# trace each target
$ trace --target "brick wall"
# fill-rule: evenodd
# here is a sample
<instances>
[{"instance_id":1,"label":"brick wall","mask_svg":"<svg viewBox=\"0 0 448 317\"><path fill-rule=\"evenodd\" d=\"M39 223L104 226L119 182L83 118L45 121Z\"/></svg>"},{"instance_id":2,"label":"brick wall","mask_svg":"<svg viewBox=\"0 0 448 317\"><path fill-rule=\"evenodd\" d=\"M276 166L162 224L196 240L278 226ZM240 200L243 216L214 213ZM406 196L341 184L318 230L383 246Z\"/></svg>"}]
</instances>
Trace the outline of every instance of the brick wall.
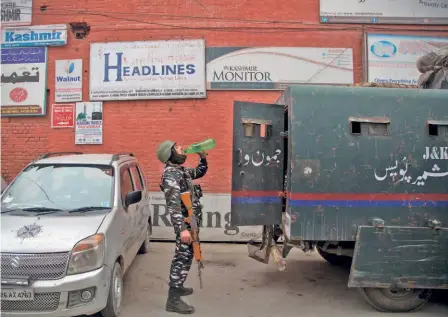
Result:
<instances>
[{"instance_id":1,"label":"brick wall","mask_svg":"<svg viewBox=\"0 0 448 317\"><path fill-rule=\"evenodd\" d=\"M279 92L235 91L208 91L206 100L155 100L111 102L103 102L104 118L103 145L74 146L74 129L50 129L50 108L54 100L54 71L56 59L68 59L83 58L84 64L83 92L84 100L88 102L89 64L89 46L91 42L205 38L207 46L299 46L322 47L349 47L353 49L354 57L355 83L362 79L362 42L363 26L345 25L321 26L318 21L318 0L265 0L263 4L257 0L131 0L124 1L105 0L69 2L58 0L33 0L33 25L78 22L87 22L92 28L86 39L77 40L70 33L67 46L49 48L47 113L46 117L2 118L2 136L1 173L9 182L34 156L50 151L80 151L92 153L132 151L141 162L144 172L152 190L156 190L162 167L155 157L156 146L164 139L172 139L185 144L212 137L217 141L217 147L209 153L210 171L202 182L207 192L230 193L231 181L232 132L232 109L234 100L272 103L279 97ZM447 27L406 27L400 26L382 27L364 27L365 31L435 35L446 35ZM265 23L272 20L295 21L290 23ZM193 155L189 160L191 166L197 159ZM176 25L175 29L166 25ZM45 11L40 9L45 4Z\"/></svg>"}]
</instances>

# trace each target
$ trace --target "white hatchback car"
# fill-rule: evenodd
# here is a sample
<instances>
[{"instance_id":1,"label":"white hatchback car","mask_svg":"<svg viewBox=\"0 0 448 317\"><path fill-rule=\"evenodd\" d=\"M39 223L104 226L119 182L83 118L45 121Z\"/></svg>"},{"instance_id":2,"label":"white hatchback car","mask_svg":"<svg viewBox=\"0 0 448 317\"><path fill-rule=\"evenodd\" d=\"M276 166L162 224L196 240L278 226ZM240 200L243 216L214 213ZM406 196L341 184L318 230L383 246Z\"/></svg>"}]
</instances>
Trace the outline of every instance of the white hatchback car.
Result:
<instances>
[{"instance_id":1,"label":"white hatchback car","mask_svg":"<svg viewBox=\"0 0 448 317\"><path fill-rule=\"evenodd\" d=\"M4 191L1 198L1 316L35 316L56 317L100 313L107 317L117 317L120 313L123 290L123 277L137 253L144 253L148 251L152 229L149 205L149 195L143 174L136 158L131 153L113 154L50 153L29 164Z\"/></svg>"}]
</instances>

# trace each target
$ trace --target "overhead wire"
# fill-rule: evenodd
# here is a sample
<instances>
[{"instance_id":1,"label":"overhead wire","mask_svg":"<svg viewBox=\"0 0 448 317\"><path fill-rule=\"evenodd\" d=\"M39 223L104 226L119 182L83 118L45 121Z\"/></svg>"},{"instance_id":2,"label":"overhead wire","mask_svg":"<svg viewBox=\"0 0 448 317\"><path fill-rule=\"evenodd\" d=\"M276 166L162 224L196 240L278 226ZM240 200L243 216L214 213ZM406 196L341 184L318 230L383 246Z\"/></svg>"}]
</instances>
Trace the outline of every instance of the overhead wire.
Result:
<instances>
[{"instance_id":1,"label":"overhead wire","mask_svg":"<svg viewBox=\"0 0 448 317\"><path fill-rule=\"evenodd\" d=\"M368 25L363 24L359 25L358 24L349 26L345 25L306 23L302 21L272 20L258 20L231 18L178 15L174 15L159 13L153 13L115 12L113 16L109 11L96 12L88 10L84 10L63 8L50 9L56 13L48 12L48 8L41 12L34 12L33 15L44 16L48 15L57 16L71 16L75 15L92 16L97 16L114 19L120 21L132 22L162 27L163 28L147 28L155 30L179 29L208 31L231 32L263 33L267 32L271 33L280 32L299 32L322 31L328 32L341 31L363 31L365 27L371 30L392 31L401 31L410 32L414 31L423 32L433 32L448 33L448 29L443 30L439 29L433 29L440 26L429 25L425 25L425 28L410 28L407 24L404 29L403 26L394 26L394 30L389 27ZM299 24L303 27L264 27L230 26L226 27L218 26L197 26L199 27L157 22L118 16L116 14L121 15L126 14L165 17L172 17L178 19L199 19L225 21L230 21L244 23L267 24ZM115 31L124 30L136 30L145 28L133 26L131 28L121 25L116 29L109 24L101 24L89 23L90 26L101 30L102 26Z\"/></svg>"}]
</instances>

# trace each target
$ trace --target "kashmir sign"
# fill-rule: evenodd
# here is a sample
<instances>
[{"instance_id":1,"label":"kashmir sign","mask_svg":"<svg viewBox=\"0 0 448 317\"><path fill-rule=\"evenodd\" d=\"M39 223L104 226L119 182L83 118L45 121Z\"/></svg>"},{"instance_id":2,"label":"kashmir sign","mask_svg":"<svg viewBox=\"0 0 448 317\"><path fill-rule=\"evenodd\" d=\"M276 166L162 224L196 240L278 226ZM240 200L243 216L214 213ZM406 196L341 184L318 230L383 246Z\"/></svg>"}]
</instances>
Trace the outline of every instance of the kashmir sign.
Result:
<instances>
[{"instance_id":1,"label":"kashmir sign","mask_svg":"<svg viewBox=\"0 0 448 317\"><path fill-rule=\"evenodd\" d=\"M56 60L55 75L55 102L65 102L82 101L82 59L78 59L76 60Z\"/></svg>"},{"instance_id":2,"label":"kashmir sign","mask_svg":"<svg viewBox=\"0 0 448 317\"><path fill-rule=\"evenodd\" d=\"M47 47L23 47L19 48L1 48L1 116L44 116L46 113L46 85L47 63Z\"/></svg>"},{"instance_id":3,"label":"kashmir sign","mask_svg":"<svg viewBox=\"0 0 448 317\"><path fill-rule=\"evenodd\" d=\"M320 19L322 23L361 23L384 24L425 24L444 25L448 24L448 0L320 0Z\"/></svg>"},{"instance_id":4,"label":"kashmir sign","mask_svg":"<svg viewBox=\"0 0 448 317\"><path fill-rule=\"evenodd\" d=\"M381 83L389 83L413 85L418 85L418 79L421 74L417 68L416 63L418 58L441 47L448 45L448 37L429 37L401 35L375 34L367 34L367 78L368 82Z\"/></svg>"},{"instance_id":5,"label":"kashmir sign","mask_svg":"<svg viewBox=\"0 0 448 317\"><path fill-rule=\"evenodd\" d=\"M32 0L3 0L1 3L1 23L2 27L8 26L31 25L32 17Z\"/></svg>"},{"instance_id":6,"label":"kashmir sign","mask_svg":"<svg viewBox=\"0 0 448 317\"><path fill-rule=\"evenodd\" d=\"M76 104L53 104L52 108L51 127L54 128L70 128L74 127L75 105Z\"/></svg>"},{"instance_id":7,"label":"kashmir sign","mask_svg":"<svg viewBox=\"0 0 448 317\"><path fill-rule=\"evenodd\" d=\"M262 232L262 226L232 226L230 222L231 210L231 194L204 193L204 196L200 199L203 206L203 222L200 228L200 238L202 242L233 242L235 241L246 242L252 239L256 240L260 240ZM158 240L174 240L175 237L173 228L170 219L170 215L166 207L165 195L161 192L150 192L150 202L151 216L153 228L151 239Z\"/></svg>"},{"instance_id":8,"label":"kashmir sign","mask_svg":"<svg viewBox=\"0 0 448 317\"><path fill-rule=\"evenodd\" d=\"M302 47L257 47L253 48L239 47L209 47L207 51L207 89L212 90L282 90L291 84L352 84L354 75L353 70L353 54L351 48L324 48Z\"/></svg>"},{"instance_id":9,"label":"kashmir sign","mask_svg":"<svg viewBox=\"0 0 448 317\"><path fill-rule=\"evenodd\" d=\"M90 100L126 100L149 99L181 99L206 98L205 79L205 40L173 40L171 41L149 41L102 43L92 43L90 51Z\"/></svg>"},{"instance_id":10,"label":"kashmir sign","mask_svg":"<svg viewBox=\"0 0 448 317\"><path fill-rule=\"evenodd\" d=\"M102 102L76 102L76 113L75 144L103 144L103 111Z\"/></svg>"},{"instance_id":11,"label":"kashmir sign","mask_svg":"<svg viewBox=\"0 0 448 317\"><path fill-rule=\"evenodd\" d=\"M58 24L56 25L43 25L24 27L10 27L2 28L2 35L1 48L15 47L46 46L59 46L67 44L67 26L64 24Z\"/></svg>"}]
</instances>

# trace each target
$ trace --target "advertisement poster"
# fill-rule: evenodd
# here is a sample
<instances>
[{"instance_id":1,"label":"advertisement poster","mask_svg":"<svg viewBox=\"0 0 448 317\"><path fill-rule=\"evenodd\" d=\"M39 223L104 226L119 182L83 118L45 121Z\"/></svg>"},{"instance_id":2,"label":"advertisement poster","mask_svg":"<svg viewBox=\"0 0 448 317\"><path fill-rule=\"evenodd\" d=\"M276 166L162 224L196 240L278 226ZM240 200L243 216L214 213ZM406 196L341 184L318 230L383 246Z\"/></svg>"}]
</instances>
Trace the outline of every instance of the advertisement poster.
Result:
<instances>
[{"instance_id":1,"label":"advertisement poster","mask_svg":"<svg viewBox=\"0 0 448 317\"><path fill-rule=\"evenodd\" d=\"M55 102L65 102L82 101L82 59L78 59L76 60L56 60L55 69Z\"/></svg>"},{"instance_id":2,"label":"advertisement poster","mask_svg":"<svg viewBox=\"0 0 448 317\"><path fill-rule=\"evenodd\" d=\"M418 58L441 47L448 45L448 37L428 37L400 35L374 34L367 34L367 61L368 82L383 83L389 83L413 85L417 85L420 73L417 68L416 62Z\"/></svg>"},{"instance_id":3,"label":"advertisement poster","mask_svg":"<svg viewBox=\"0 0 448 317\"><path fill-rule=\"evenodd\" d=\"M21 48L15 48L1 49L1 116L24 116L37 115L42 116L46 114L46 84L47 62L47 47L39 47L31 48L23 47Z\"/></svg>"},{"instance_id":4,"label":"advertisement poster","mask_svg":"<svg viewBox=\"0 0 448 317\"><path fill-rule=\"evenodd\" d=\"M261 240L262 226L247 226L235 227L230 224L231 208L231 194L224 194L205 193L201 200L203 207L203 223L200 229L200 238L202 242L246 242L252 239L257 240ZM153 228L151 239L156 240L174 240L174 232L170 220L170 215L166 208L166 202L163 192L150 192L150 205Z\"/></svg>"},{"instance_id":5,"label":"advertisement poster","mask_svg":"<svg viewBox=\"0 0 448 317\"><path fill-rule=\"evenodd\" d=\"M2 28L1 48L18 47L54 46L66 45L67 41L67 26L64 24L58 24L56 25L42 25L23 27L10 27Z\"/></svg>"},{"instance_id":6,"label":"advertisement poster","mask_svg":"<svg viewBox=\"0 0 448 317\"><path fill-rule=\"evenodd\" d=\"M177 99L206 98L205 79L205 45L204 40L174 40L170 41L121 42L109 43L92 43L90 51L90 100L125 100L148 99Z\"/></svg>"},{"instance_id":7,"label":"advertisement poster","mask_svg":"<svg viewBox=\"0 0 448 317\"><path fill-rule=\"evenodd\" d=\"M16 26L31 25L32 17L32 0L3 0L1 3L1 23L2 27L9 26Z\"/></svg>"},{"instance_id":8,"label":"advertisement poster","mask_svg":"<svg viewBox=\"0 0 448 317\"><path fill-rule=\"evenodd\" d=\"M75 144L79 145L86 144L102 144L103 138L103 117L102 102L76 102L76 121Z\"/></svg>"},{"instance_id":9,"label":"advertisement poster","mask_svg":"<svg viewBox=\"0 0 448 317\"><path fill-rule=\"evenodd\" d=\"M52 114L51 121L51 127L54 128L70 128L74 127L75 108L75 104L53 104L52 109L51 116Z\"/></svg>"},{"instance_id":10,"label":"advertisement poster","mask_svg":"<svg viewBox=\"0 0 448 317\"><path fill-rule=\"evenodd\" d=\"M321 48L299 47L258 47L254 48L236 47L209 47L207 51L207 90L281 90L292 84L352 84L354 79L352 48Z\"/></svg>"},{"instance_id":11,"label":"advertisement poster","mask_svg":"<svg viewBox=\"0 0 448 317\"><path fill-rule=\"evenodd\" d=\"M448 0L320 0L320 21L323 23L361 23L384 24L423 24L444 25L448 25Z\"/></svg>"}]
</instances>

